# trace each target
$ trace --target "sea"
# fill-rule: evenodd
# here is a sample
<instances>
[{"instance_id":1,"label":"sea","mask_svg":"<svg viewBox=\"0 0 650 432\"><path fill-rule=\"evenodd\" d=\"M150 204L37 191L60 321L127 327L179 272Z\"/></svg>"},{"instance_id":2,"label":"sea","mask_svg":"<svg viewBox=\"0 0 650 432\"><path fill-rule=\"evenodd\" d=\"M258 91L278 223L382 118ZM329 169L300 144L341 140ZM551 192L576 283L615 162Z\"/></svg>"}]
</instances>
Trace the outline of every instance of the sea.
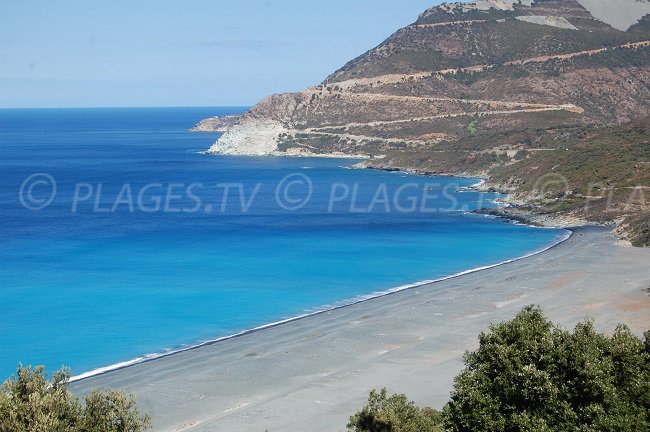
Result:
<instances>
[{"instance_id":1,"label":"sea","mask_svg":"<svg viewBox=\"0 0 650 432\"><path fill-rule=\"evenodd\" d=\"M488 267L542 251L567 238L567 230L534 228L471 212L476 209L498 206L499 194L481 193L472 189L481 179L435 177L354 168L359 159L217 156L202 153L219 137L219 133L191 133L187 130L204 117L245 112L245 107L184 108L0 109L0 382L14 373L19 365L44 365L50 372L66 366L77 379L294 319L414 287L422 283Z\"/></svg>"}]
</instances>

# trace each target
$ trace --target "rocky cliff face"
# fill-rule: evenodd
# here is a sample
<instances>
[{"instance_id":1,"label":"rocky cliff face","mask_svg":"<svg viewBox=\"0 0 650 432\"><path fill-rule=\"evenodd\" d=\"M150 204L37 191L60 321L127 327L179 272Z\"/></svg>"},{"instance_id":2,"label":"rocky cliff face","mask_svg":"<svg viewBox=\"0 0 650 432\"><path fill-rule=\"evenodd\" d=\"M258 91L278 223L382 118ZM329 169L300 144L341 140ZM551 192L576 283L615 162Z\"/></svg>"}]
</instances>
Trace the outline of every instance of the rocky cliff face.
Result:
<instances>
[{"instance_id":1,"label":"rocky cliff face","mask_svg":"<svg viewBox=\"0 0 650 432\"><path fill-rule=\"evenodd\" d=\"M224 116L217 116L208 118L202 120L193 127L189 129L189 132L226 132L234 126L238 124L242 116L240 115L228 115Z\"/></svg>"},{"instance_id":2,"label":"rocky cliff face","mask_svg":"<svg viewBox=\"0 0 650 432\"><path fill-rule=\"evenodd\" d=\"M650 119L650 0L481 0L474 3L444 4L424 11L414 23L397 31L381 44L344 65L321 84L298 93L275 95L260 102L210 148L211 153L247 155L368 155L367 167L412 170L427 173L484 176L494 179L492 183L530 201L541 196L526 183L527 176L543 177L542 169L559 170L581 191L589 180L611 181L612 168L603 164L620 163L614 172L634 172L640 187L650 188L650 154L642 150L650 148L643 134L634 133L634 158L629 158L630 147L599 144L598 151L590 151L589 137L600 129L614 130L609 137L631 134L623 125L635 119ZM589 219L618 220L650 214L650 208L635 206L631 213L623 210L607 215L595 205L585 213ZM589 163L571 163L586 153L590 155ZM570 202L585 203L586 191L583 197ZM569 202L561 210L574 211ZM542 198L539 208L546 208Z\"/></svg>"},{"instance_id":3,"label":"rocky cliff face","mask_svg":"<svg viewBox=\"0 0 650 432\"><path fill-rule=\"evenodd\" d=\"M346 64L319 85L299 93L274 95L259 103L209 149L211 153L260 155L267 154L364 154L375 158L396 153L449 152L449 143L459 143L453 150L463 149L462 141L480 134L486 136L511 131L619 123L650 114L650 19L642 17L650 11L648 0L612 0L605 2L590 0L484 0L473 3L447 4L427 10L411 25L399 30L380 45ZM471 167L461 167L448 161L445 172L472 171ZM478 149L483 153L493 147ZM388 157L383 163L398 159Z\"/></svg>"}]
</instances>

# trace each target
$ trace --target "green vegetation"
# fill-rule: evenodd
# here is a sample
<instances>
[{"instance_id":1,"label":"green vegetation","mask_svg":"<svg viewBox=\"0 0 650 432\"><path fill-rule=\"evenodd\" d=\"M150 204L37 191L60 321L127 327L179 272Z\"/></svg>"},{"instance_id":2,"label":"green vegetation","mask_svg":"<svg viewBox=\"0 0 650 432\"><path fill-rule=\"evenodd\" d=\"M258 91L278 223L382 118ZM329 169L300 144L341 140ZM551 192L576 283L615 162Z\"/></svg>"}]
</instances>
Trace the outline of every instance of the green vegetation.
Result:
<instances>
[{"instance_id":1,"label":"green vegetation","mask_svg":"<svg viewBox=\"0 0 650 432\"><path fill-rule=\"evenodd\" d=\"M351 417L347 426L349 432L442 432L442 418L439 412L429 408L420 409L403 394L397 394L387 397L387 391L384 387L380 392L372 390L368 399L368 404L357 413Z\"/></svg>"},{"instance_id":2,"label":"green vegetation","mask_svg":"<svg viewBox=\"0 0 650 432\"><path fill-rule=\"evenodd\" d=\"M598 333L590 321L582 322L571 332L562 329L547 320L539 308L530 306L521 311L513 320L492 326L489 331L479 336L480 345L478 349L465 355L465 369L456 377L454 390L442 413L442 423L437 415L428 416L429 423L421 423L420 429L409 429L405 426L425 416L421 413L434 411L420 410L403 395L386 397L385 391L371 393L369 405L351 418L349 427L352 432L403 431L435 432L441 430L452 432L567 431L610 431L633 432L650 430L650 332L646 332L644 341L637 337L625 326L619 325L611 336Z\"/></svg>"},{"instance_id":3,"label":"green vegetation","mask_svg":"<svg viewBox=\"0 0 650 432\"><path fill-rule=\"evenodd\" d=\"M641 431L650 428L650 353L646 343L634 336L626 326L618 326L613 335L609 337L596 332L591 322L580 323L573 332L562 330L547 320L538 308L527 307L512 321L492 326L489 332L480 334L480 349L465 356L466 369L456 378L454 392L444 411L446 425L450 431L503 431L516 430L545 431L596 430Z\"/></svg>"},{"instance_id":4,"label":"green vegetation","mask_svg":"<svg viewBox=\"0 0 650 432\"><path fill-rule=\"evenodd\" d=\"M437 27L407 27L407 31L398 31L377 47L349 62L329 77L326 82L355 78L370 77L393 73L410 73L416 71L433 71L451 68L460 68L482 64L500 64L524 58L567 53L596 49L606 46L615 46L639 40L647 35L644 28L635 33L614 31L596 20L584 20L582 25L592 31L572 31L559 28L528 23L513 18L522 13L492 9L488 11L468 10L458 13L455 18L442 10L429 10L416 22L420 25L460 20L465 21L475 20L488 21ZM462 44L462 56L456 49L430 48L439 46L441 41L452 41ZM540 2L530 10L536 15L544 13L544 2Z\"/></svg>"},{"instance_id":5,"label":"green vegetation","mask_svg":"<svg viewBox=\"0 0 650 432\"><path fill-rule=\"evenodd\" d=\"M475 118L469 123L467 128L470 135L471 136L475 136L477 133L478 132L477 127L478 123L478 119Z\"/></svg>"},{"instance_id":6,"label":"green vegetation","mask_svg":"<svg viewBox=\"0 0 650 432\"><path fill-rule=\"evenodd\" d=\"M496 184L509 184L513 192L528 199L535 206L534 211L544 213L569 212L585 219L605 222L624 218L628 238L635 246L650 246L650 133L650 118L645 118L624 125L607 127L592 132L575 129L569 139L561 141L556 148L548 151L529 152L527 157L507 166L492 168L491 179Z\"/></svg>"},{"instance_id":7,"label":"green vegetation","mask_svg":"<svg viewBox=\"0 0 650 432\"><path fill-rule=\"evenodd\" d=\"M486 11L465 9L459 4L453 6L455 14L461 15L464 20L494 20L507 18L511 15L510 12L497 9L491 9ZM428 10L419 17L416 24L428 24L444 22L448 22L450 18L448 13L436 7L435 7Z\"/></svg>"},{"instance_id":8,"label":"green vegetation","mask_svg":"<svg viewBox=\"0 0 650 432\"><path fill-rule=\"evenodd\" d=\"M524 78L530 76L530 74L526 69L522 68L518 68L512 73L513 78L518 79Z\"/></svg>"},{"instance_id":9,"label":"green vegetation","mask_svg":"<svg viewBox=\"0 0 650 432\"><path fill-rule=\"evenodd\" d=\"M610 185L618 187L650 186L650 146L648 141L650 136L650 117L624 125L604 128L581 139L575 139L552 151L537 152L526 160L510 166L494 170L493 174L496 181L513 177L522 178L521 182L518 186L518 192L531 191L541 178L553 172L567 179L569 189L582 194L593 195L595 186L598 184L605 188ZM553 191L558 193L565 192L564 187Z\"/></svg>"},{"instance_id":10,"label":"green vegetation","mask_svg":"<svg viewBox=\"0 0 650 432\"><path fill-rule=\"evenodd\" d=\"M108 390L96 390L84 398L83 404L67 390L70 376L69 371L62 370L53 374L52 379L48 381L43 367L25 368L21 365L14 376L8 379L0 388L0 431L5 432L141 432L150 429L150 420L148 416L141 415L136 406L134 396L128 396L123 392Z\"/></svg>"},{"instance_id":11,"label":"green vegetation","mask_svg":"<svg viewBox=\"0 0 650 432\"><path fill-rule=\"evenodd\" d=\"M515 154L514 159L517 161L525 160L528 157L529 153L528 151L524 150L520 150Z\"/></svg>"},{"instance_id":12,"label":"green vegetation","mask_svg":"<svg viewBox=\"0 0 650 432\"><path fill-rule=\"evenodd\" d=\"M460 70L455 73L448 76L449 79L457 80L461 85L470 86L480 81L480 79L484 78L489 72L483 72L474 71ZM464 94L463 96L468 99L473 95L470 94Z\"/></svg>"},{"instance_id":13,"label":"green vegetation","mask_svg":"<svg viewBox=\"0 0 650 432\"><path fill-rule=\"evenodd\" d=\"M631 234L629 239L632 245L638 247L650 247L650 215L642 215L641 217L632 219L629 230Z\"/></svg>"}]
</instances>

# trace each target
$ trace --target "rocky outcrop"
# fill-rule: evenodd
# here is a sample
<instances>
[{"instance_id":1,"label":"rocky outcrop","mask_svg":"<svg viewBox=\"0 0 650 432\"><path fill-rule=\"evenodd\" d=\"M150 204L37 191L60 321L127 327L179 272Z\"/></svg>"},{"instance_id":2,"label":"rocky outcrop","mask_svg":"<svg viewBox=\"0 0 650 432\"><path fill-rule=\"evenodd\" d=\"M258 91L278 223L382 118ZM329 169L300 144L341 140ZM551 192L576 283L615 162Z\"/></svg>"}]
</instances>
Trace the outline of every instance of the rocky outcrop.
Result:
<instances>
[{"instance_id":1,"label":"rocky outcrop","mask_svg":"<svg viewBox=\"0 0 650 432\"><path fill-rule=\"evenodd\" d=\"M506 10L513 11L516 4L517 5L522 4L526 6L531 6L534 2L534 0L521 0L523 1L515 0L479 0L475 2L475 7L480 10L487 11L491 9Z\"/></svg>"},{"instance_id":2,"label":"rocky outcrop","mask_svg":"<svg viewBox=\"0 0 650 432\"><path fill-rule=\"evenodd\" d=\"M270 155L276 153L280 137L292 131L292 118L301 105L301 98L299 94L278 94L266 98L241 117L237 125L229 129L208 149L206 153L233 155Z\"/></svg>"},{"instance_id":3,"label":"rocky outcrop","mask_svg":"<svg viewBox=\"0 0 650 432\"><path fill-rule=\"evenodd\" d=\"M650 13L650 1L646 0L579 0L582 6L586 8L594 17L606 23L619 30L625 31L640 21L642 17Z\"/></svg>"},{"instance_id":4,"label":"rocky outcrop","mask_svg":"<svg viewBox=\"0 0 650 432\"><path fill-rule=\"evenodd\" d=\"M189 132L225 132L237 124L238 124L241 119L242 115L227 115L225 116L218 116L212 117L202 120L189 130Z\"/></svg>"},{"instance_id":5,"label":"rocky outcrop","mask_svg":"<svg viewBox=\"0 0 650 432\"><path fill-rule=\"evenodd\" d=\"M574 30L579 30L575 26L571 24L568 20L563 17L543 16L534 15L530 16L520 16L516 17L516 19L534 24L551 26L559 28Z\"/></svg>"},{"instance_id":6,"label":"rocky outcrop","mask_svg":"<svg viewBox=\"0 0 650 432\"><path fill-rule=\"evenodd\" d=\"M277 152L278 138L289 131L283 124L275 120L262 118L248 118L239 125L231 129L227 130L221 138L211 146L207 153L230 155L258 155L256 156L271 155Z\"/></svg>"}]
</instances>

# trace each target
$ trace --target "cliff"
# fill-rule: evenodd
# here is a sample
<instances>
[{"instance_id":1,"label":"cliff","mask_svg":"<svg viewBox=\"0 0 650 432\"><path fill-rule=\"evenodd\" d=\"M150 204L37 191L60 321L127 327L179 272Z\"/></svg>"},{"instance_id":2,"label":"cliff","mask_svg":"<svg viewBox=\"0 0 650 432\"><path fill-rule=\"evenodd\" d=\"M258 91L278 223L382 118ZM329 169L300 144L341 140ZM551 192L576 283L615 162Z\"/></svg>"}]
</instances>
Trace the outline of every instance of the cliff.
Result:
<instances>
[{"instance_id":1,"label":"cliff","mask_svg":"<svg viewBox=\"0 0 650 432\"><path fill-rule=\"evenodd\" d=\"M562 125L592 125L622 123L638 116L650 115L648 81L648 53L650 49L650 21L642 16L650 10L650 2L633 0L596 1L552 0L525 1L520 5L513 1L496 0L465 4L444 5L427 10L411 25L399 30L380 45L348 63L328 77L323 83L299 93L274 95L260 102L211 148L209 152L229 154L279 154L288 153L325 154L336 152L375 156L398 150L418 149L456 141L478 133L500 132L530 127L539 128ZM594 15L610 21L612 26L598 19Z\"/></svg>"},{"instance_id":2,"label":"cliff","mask_svg":"<svg viewBox=\"0 0 650 432\"><path fill-rule=\"evenodd\" d=\"M242 115L227 115L223 116L218 116L212 117L202 120L193 127L188 130L191 132L226 132L239 123Z\"/></svg>"},{"instance_id":3,"label":"cliff","mask_svg":"<svg viewBox=\"0 0 650 432\"><path fill-rule=\"evenodd\" d=\"M485 0L472 3L444 4L424 11L414 23L396 32L379 45L346 64L318 85L298 93L273 95L259 103L209 149L210 153L250 155L367 155L366 167L406 169L429 173L474 175L495 178L497 172L521 175L523 167L561 147L581 149L586 145L585 136L603 127L615 127L650 116L650 6L647 0ZM519 190L518 178L506 182L501 178L492 184L510 191Z\"/></svg>"}]
</instances>

